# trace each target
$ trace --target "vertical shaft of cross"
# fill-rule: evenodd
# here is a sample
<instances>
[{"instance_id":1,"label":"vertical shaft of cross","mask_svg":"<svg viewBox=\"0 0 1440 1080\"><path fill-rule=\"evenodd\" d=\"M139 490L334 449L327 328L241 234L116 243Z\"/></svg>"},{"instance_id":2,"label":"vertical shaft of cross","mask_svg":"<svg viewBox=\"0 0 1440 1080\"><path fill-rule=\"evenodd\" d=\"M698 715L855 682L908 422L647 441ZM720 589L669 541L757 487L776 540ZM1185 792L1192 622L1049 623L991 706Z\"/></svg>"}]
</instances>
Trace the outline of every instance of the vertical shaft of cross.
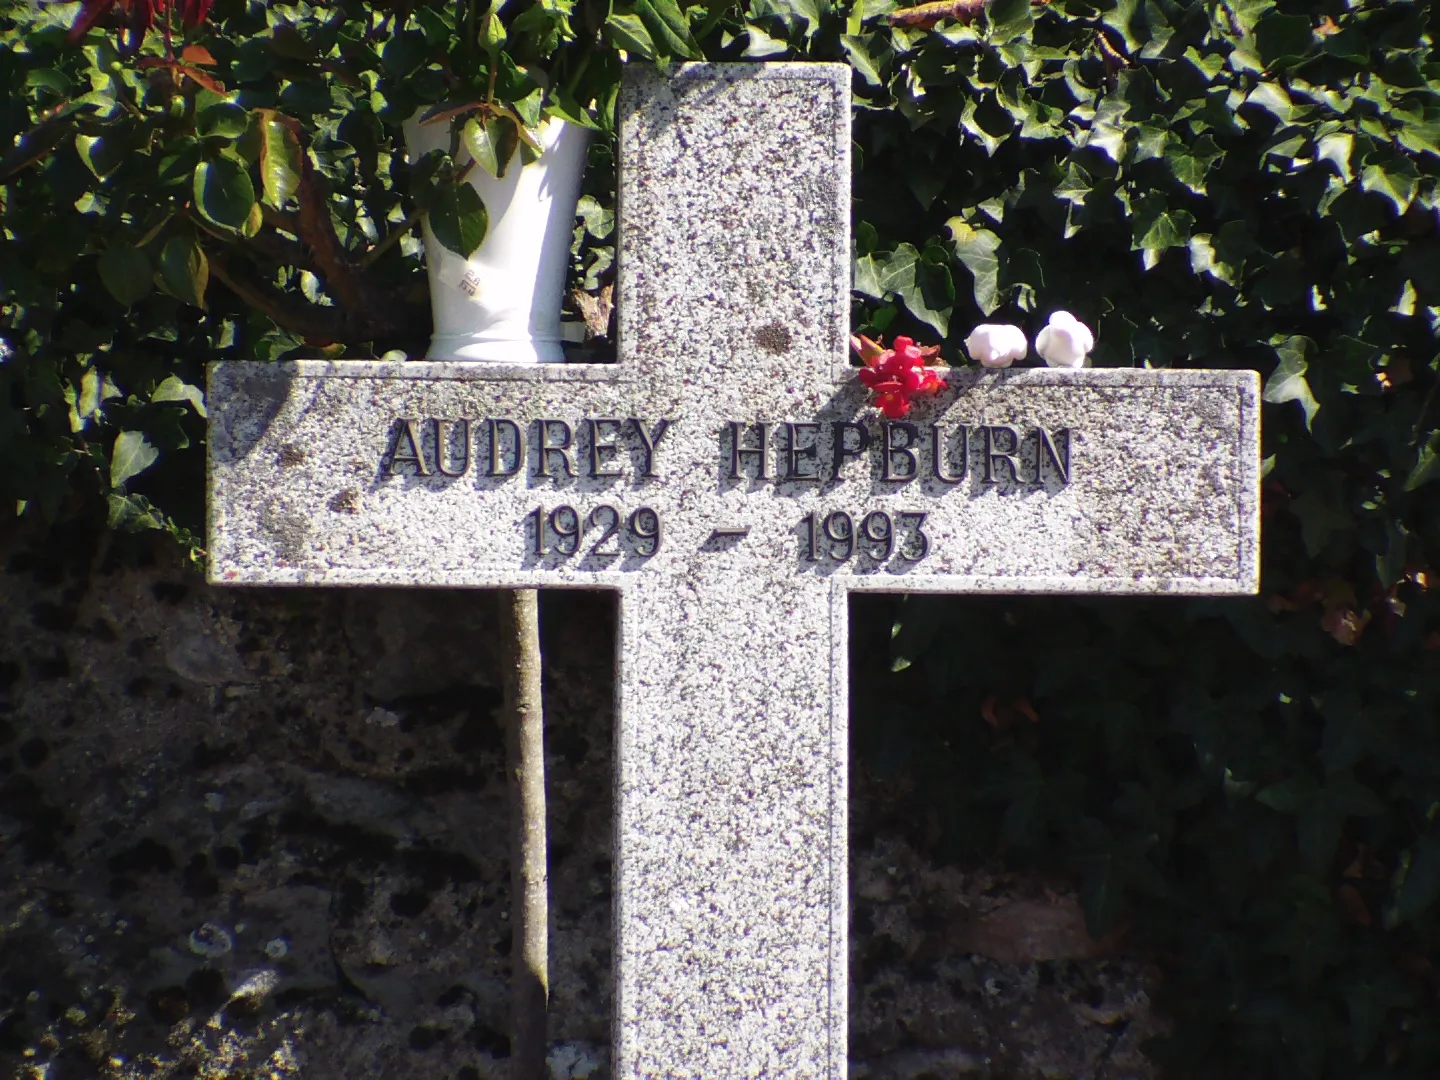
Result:
<instances>
[{"instance_id":1,"label":"vertical shaft of cross","mask_svg":"<svg viewBox=\"0 0 1440 1080\"><path fill-rule=\"evenodd\" d=\"M640 579L623 592L617 774L615 1062L616 1079L837 1080L844 1076L846 899L844 681L835 668L845 634L829 580L818 575L778 576L748 568L743 547L730 557L701 557ZM670 79L633 73L622 99L619 280L620 360L636 378L656 378L659 369L685 387L676 424L694 426L716 462L674 481L714 499L725 489L716 412L744 418L756 407L783 414L843 362L848 319L849 71L836 65L695 66Z\"/></svg>"},{"instance_id":2,"label":"vertical shaft of cross","mask_svg":"<svg viewBox=\"0 0 1440 1080\"><path fill-rule=\"evenodd\" d=\"M843 673L832 666L843 653L844 609L833 607L830 583L811 577L778 585L771 579L692 571L641 583L623 594L617 749L616 1078L690 1077L708 1080L834 1078L843 1075L845 1003L845 726Z\"/></svg>"}]
</instances>

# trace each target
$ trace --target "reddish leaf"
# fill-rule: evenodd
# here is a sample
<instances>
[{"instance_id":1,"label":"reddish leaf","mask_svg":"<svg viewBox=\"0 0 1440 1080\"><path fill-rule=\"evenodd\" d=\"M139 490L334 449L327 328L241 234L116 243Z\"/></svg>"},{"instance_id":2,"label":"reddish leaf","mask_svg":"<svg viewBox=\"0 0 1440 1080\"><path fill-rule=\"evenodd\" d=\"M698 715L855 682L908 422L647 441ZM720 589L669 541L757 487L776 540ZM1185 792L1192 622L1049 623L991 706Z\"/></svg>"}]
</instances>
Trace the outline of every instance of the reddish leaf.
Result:
<instances>
[{"instance_id":1,"label":"reddish leaf","mask_svg":"<svg viewBox=\"0 0 1440 1080\"><path fill-rule=\"evenodd\" d=\"M138 58L136 65L139 70L166 69L175 74L186 76L204 88L218 94L227 93L224 85L212 76L194 67L174 60L151 56Z\"/></svg>"},{"instance_id":2,"label":"reddish leaf","mask_svg":"<svg viewBox=\"0 0 1440 1080\"><path fill-rule=\"evenodd\" d=\"M182 24L186 27L196 27L205 20L215 0L178 0L176 5L180 9Z\"/></svg>"}]
</instances>

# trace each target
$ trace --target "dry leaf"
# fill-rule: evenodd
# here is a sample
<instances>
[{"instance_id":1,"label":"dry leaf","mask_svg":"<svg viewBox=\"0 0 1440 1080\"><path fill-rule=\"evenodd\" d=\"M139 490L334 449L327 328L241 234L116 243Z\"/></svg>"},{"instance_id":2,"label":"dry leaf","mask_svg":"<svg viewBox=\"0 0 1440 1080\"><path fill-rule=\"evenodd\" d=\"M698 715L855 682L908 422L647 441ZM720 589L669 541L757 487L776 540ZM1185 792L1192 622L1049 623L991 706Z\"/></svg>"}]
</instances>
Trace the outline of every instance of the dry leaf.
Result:
<instances>
[{"instance_id":1,"label":"dry leaf","mask_svg":"<svg viewBox=\"0 0 1440 1080\"><path fill-rule=\"evenodd\" d=\"M613 285L605 284L596 296L580 290L572 290L571 299L574 306L581 314L586 327L587 340L607 336L613 307Z\"/></svg>"},{"instance_id":2,"label":"dry leaf","mask_svg":"<svg viewBox=\"0 0 1440 1080\"><path fill-rule=\"evenodd\" d=\"M968 23L986 8L988 0L938 0L938 2L925 3L888 14L887 19L890 25L928 30L944 19L949 19L962 23Z\"/></svg>"}]
</instances>

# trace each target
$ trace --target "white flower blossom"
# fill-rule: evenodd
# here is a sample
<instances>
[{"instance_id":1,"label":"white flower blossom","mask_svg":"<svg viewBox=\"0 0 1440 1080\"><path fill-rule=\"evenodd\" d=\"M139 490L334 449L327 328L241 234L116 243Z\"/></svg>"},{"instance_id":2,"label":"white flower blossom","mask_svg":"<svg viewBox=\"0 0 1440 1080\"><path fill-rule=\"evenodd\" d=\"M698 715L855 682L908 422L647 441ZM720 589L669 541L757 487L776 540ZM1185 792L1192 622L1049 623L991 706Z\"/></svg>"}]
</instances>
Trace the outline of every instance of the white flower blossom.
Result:
<instances>
[{"instance_id":1,"label":"white flower blossom","mask_svg":"<svg viewBox=\"0 0 1440 1080\"><path fill-rule=\"evenodd\" d=\"M1004 368L1025 357L1029 347L1025 334L1018 326L1007 324L982 324L974 329L965 342L965 347L971 359L988 368Z\"/></svg>"},{"instance_id":2,"label":"white flower blossom","mask_svg":"<svg viewBox=\"0 0 1440 1080\"><path fill-rule=\"evenodd\" d=\"M1067 368L1078 368L1088 366L1088 355L1094 346L1094 336L1090 329L1068 312L1058 311L1051 315L1048 323L1036 337L1036 350L1050 367Z\"/></svg>"}]
</instances>

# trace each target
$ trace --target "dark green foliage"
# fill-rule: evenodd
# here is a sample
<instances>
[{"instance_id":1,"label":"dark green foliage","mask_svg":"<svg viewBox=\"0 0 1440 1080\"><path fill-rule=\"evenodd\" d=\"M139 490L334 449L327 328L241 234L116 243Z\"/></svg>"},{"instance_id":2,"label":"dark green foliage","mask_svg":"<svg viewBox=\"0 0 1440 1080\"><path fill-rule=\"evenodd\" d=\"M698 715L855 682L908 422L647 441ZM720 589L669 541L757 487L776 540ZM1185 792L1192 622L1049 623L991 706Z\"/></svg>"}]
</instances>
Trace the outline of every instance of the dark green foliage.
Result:
<instances>
[{"instance_id":1,"label":"dark green foliage","mask_svg":"<svg viewBox=\"0 0 1440 1080\"><path fill-rule=\"evenodd\" d=\"M448 196L454 246L468 246L480 225L452 193L457 171L444 152L410 170L395 149L399 122L420 107L456 105L439 55L468 35L470 71L495 71L501 110L469 115L455 129L494 170L542 104L524 67L543 62L555 76L546 109L610 129L621 48L634 56L842 60L855 68L855 328L942 341L952 362L976 322L1015 321L1032 337L1062 307L1096 328L1098 365L1253 367L1265 375L1264 595L1252 601L869 600L855 604L859 655L893 669L855 701L857 758L913 783L915 813L955 856L995 858L1075 879L1093 929L1158 960L1176 1033L1158 1052L1172 1078L1440 1076L1440 821L1440 412L1436 333L1440 318L1440 63L1432 4L1370 1L997 0L969 25L891 28L890 1L750 0L742 7L639 0L605 6L516 0L482 30L455 27L453 5L395 8L268 6L221 0L204 42L226 94L121 60L98 30L77 50L62 44L74 8L11 9L0 59L0 182L6 243L0 257L0 499L46 515L104 505L116 528L199 526L203 361L418 347L428 333L416 245L392 232ZM306 204L305 171L323 176L325 218L364 280L315 274L273 226ZM599 291L613 259L611 194L591 176L577 234L576 285ZM355 321L371 288L413 313L396 322Z\"/></svg>"},{"instance_id":2,"label":"dark green foliage","mask_svg":"<svg viewBox=\"0 0 1440 1080\"><path fill-rule=\"evenodd\" d=\"M422 349L430 329L417 224L426 214L439 241L466 255L482 242L489 219L456 157L464 141L482 168L497 174L537 151L536 129L549 114L610 131L621 58L599 35L606 11L593 0L506 6L497 15L478 3L375 6L348 0L325 6L220 0L202 27L147 35L135 56L121 55L112 18L70 43L79 5L0 0L0 222L0 501L5 513L105 512L114 528L165 528L198 553L203 435L203 364L211 359L272 359L301 353L363 357ZM632 16L655 59L699 55L684 13L670 0L644 0ZM450 132L449 144L409 166L400 125L418 113Z\"/></svg>"},{"instance_id":3,"label":"dark green foliage","mask_svg":"<svg viewBox=\"0 0 1440 1080\"><path fill-rule=\"evenodd\" d=\"M1160 962L1176 1034L1156 1051L1172 1078L1440 1076L1436 951L1440 928L1440 557L1437 375L1440 269L1435 177L1440 176L1440 66L1433 9L1419 4L994 3L986 18L921 34L868 19L849 37L839 12L810 40L780 12L759 22L767 37L856 65L856 326L946 340L951 358L977 321L1016 321L1033 336L1053 309L1068 309L1097 328L1099 365L1254 367L1266 375L1264 595L1252 601L899 600L855 605L855 622L894 621L890 675L854 707L858 757L913 782L916 819L938 823L946 850L1074 876L1095 936L1112 933Z\"/></svg>"}]
</instances>

